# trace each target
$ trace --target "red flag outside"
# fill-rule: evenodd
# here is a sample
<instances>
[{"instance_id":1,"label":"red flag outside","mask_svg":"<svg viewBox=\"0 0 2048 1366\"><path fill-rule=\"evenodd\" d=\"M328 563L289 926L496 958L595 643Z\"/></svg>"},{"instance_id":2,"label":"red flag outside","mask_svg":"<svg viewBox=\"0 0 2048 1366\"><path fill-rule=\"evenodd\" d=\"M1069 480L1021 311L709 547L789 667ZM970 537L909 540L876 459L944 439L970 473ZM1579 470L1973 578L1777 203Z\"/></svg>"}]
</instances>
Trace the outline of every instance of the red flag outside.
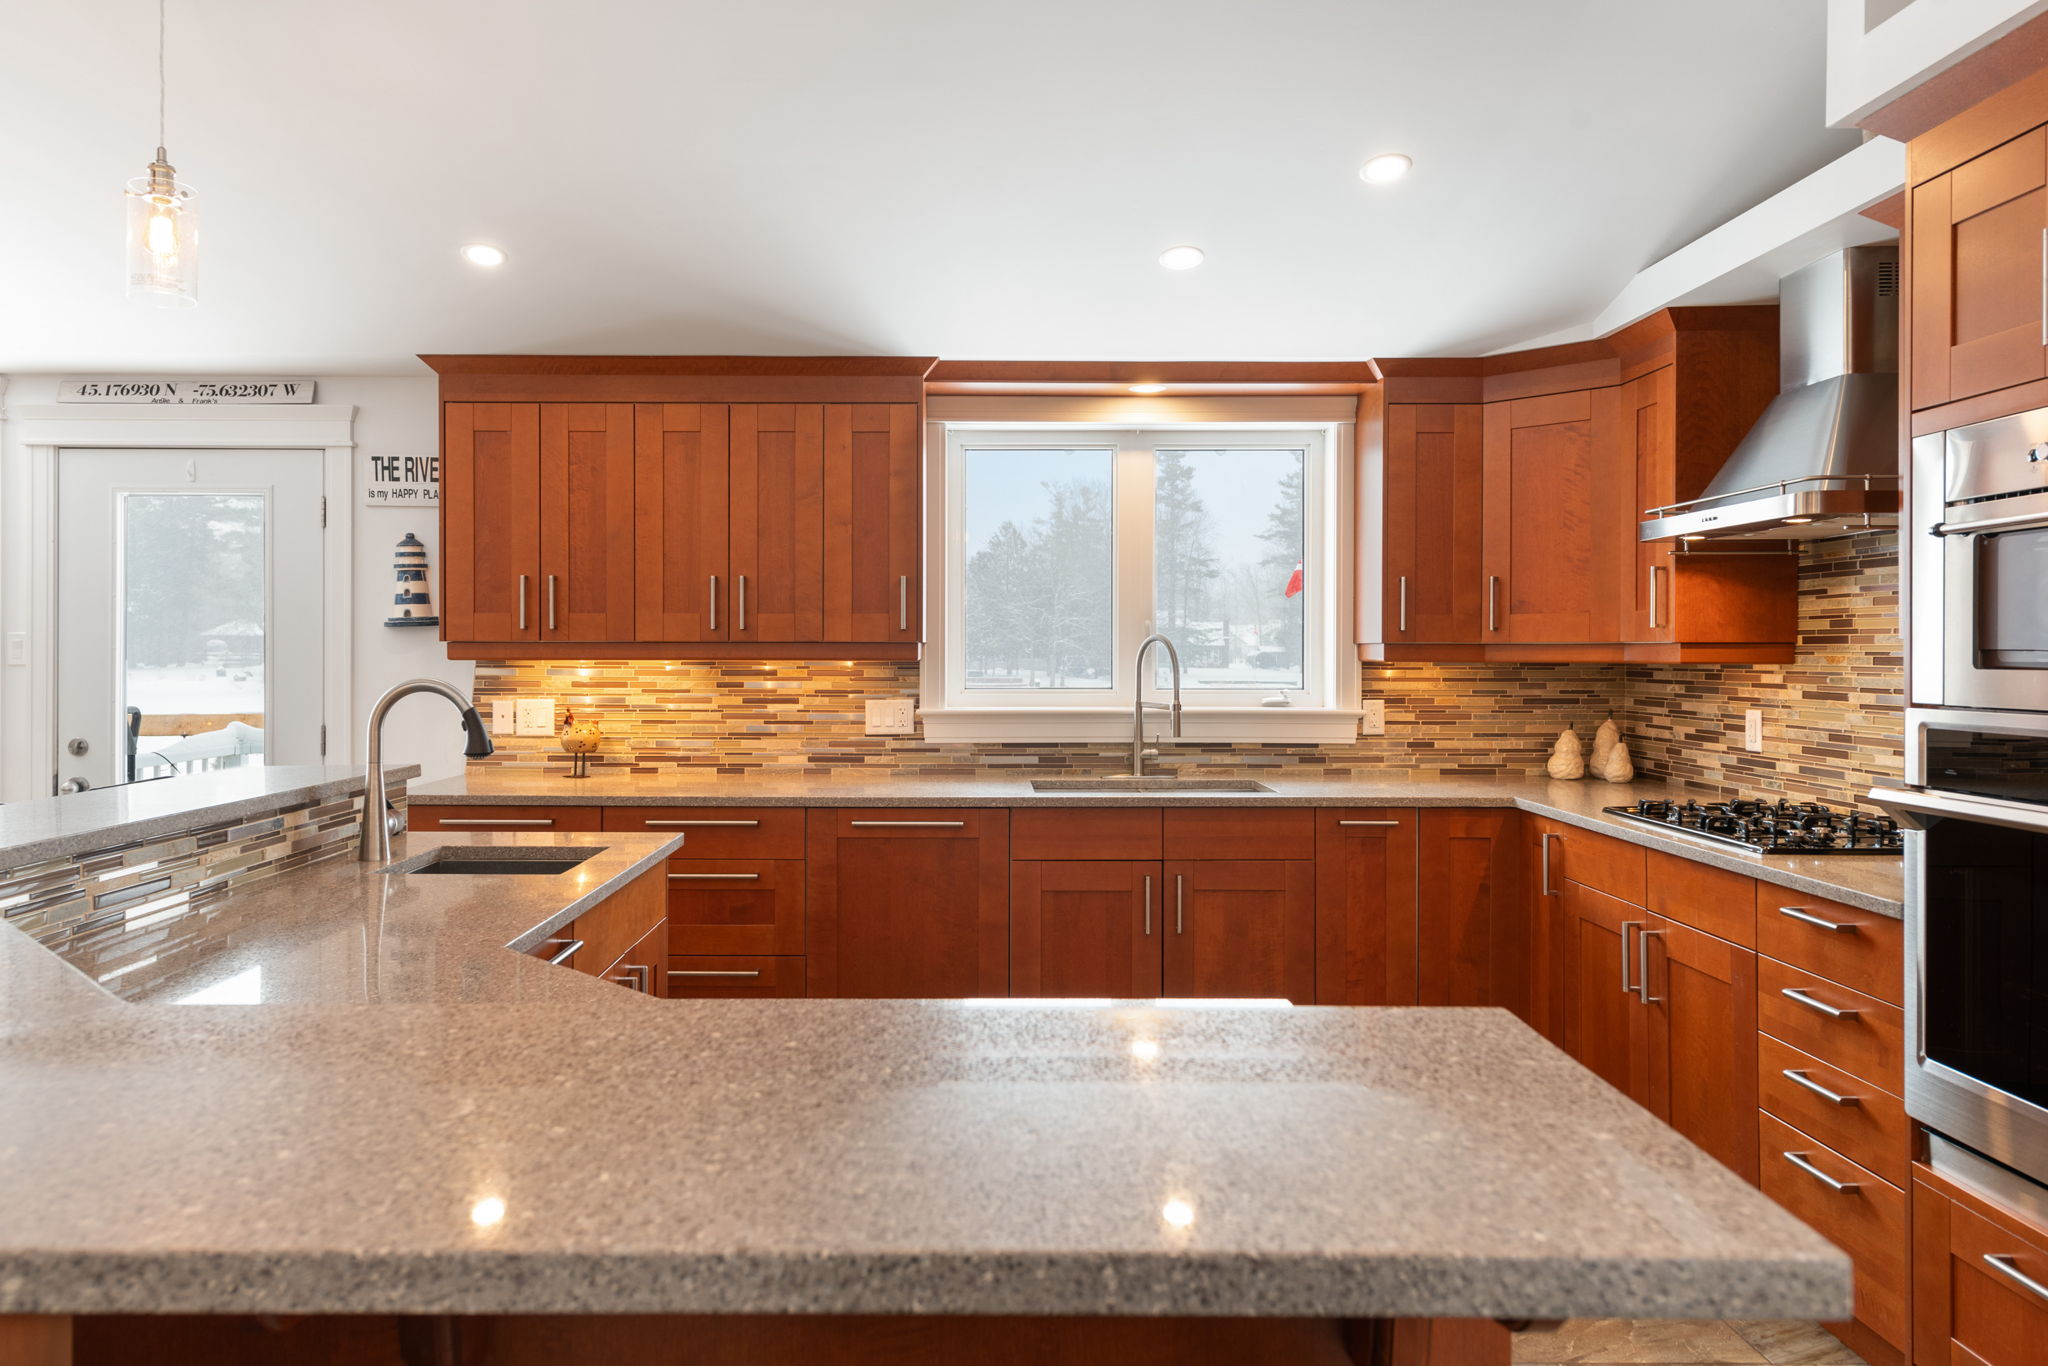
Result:
<instances>
[{"instance_id":1,"label":"red flag outside","mask_svg":"<svg viewBox=\"0 0 2048 1366\"><path fill-rule=\"evenodd\" d=\"M1303 563L1299 561L1287 582L1283 596L1288 599L1301 594L1304 590L1304 580Z\"/></svg>"}]
</instances>

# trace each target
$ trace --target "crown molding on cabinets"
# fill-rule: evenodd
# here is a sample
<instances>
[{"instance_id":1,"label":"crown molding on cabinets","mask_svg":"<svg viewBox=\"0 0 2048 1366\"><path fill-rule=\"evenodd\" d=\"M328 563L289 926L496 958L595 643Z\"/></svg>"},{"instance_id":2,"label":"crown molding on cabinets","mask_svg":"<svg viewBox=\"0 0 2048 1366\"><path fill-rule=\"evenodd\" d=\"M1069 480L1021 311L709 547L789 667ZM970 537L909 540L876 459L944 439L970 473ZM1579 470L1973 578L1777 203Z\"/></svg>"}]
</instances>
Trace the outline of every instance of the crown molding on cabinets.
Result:
<instances>
[{"instance_id":1,"label":"crown molding on cabinets","mask_svg":"<svg viewBox=\"0 0 2048 1366\"><path fill-rule=\"evenodd\" d=\"M517 402L781 402L919 402L935 358L874 356L710 356L432 355L418 357L439 375L442 401Z\"/></svg>"}]
</instances>

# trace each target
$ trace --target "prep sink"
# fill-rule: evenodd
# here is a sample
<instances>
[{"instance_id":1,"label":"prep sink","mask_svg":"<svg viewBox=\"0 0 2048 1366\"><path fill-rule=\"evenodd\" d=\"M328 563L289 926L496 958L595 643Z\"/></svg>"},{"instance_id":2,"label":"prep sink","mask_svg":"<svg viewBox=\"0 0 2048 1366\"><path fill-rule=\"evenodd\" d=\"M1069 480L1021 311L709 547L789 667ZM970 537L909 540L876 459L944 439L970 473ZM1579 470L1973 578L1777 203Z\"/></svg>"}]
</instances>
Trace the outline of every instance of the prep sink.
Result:
<instances>
[{"instance_id":1,"label":"prep sink","mask_svg":"<svg viewBox=\"0 0 2048 1366\"><path fill-rule=\"evenodd\" d=\"M384 870L388 874L423 875L521 875L542 876L557 875L573 870L599 850L567 851L555 848L535 848L530 855L522 855L503 848L477 849L442 847L415 858L396 863Z\"/></svg>"},{"instance_id":2,"label":"prep sink","mask_svg":"<svg viewBox=\"0 0 2048 1366\"><path fill-rule=\"evenodd\" d=\"M1247 779L1185 779L1168 777L1124 778L1111 777L1088 779L1045 779L1032 781L1032 790L1045 793L1068 792L1076 793L1163 792L1201 793L1206 792L1241 793L1264 793L1273 790L1262 783Z\"/></svg>"}]
</instances>

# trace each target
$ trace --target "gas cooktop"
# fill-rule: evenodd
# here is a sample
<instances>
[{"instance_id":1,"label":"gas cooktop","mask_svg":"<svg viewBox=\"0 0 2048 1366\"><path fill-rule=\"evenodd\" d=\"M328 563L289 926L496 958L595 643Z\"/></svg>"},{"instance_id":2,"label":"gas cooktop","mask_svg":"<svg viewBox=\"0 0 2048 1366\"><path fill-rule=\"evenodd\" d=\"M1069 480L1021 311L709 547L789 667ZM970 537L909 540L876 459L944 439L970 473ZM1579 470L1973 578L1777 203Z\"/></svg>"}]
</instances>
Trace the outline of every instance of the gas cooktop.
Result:
<instances>
[{"instance_id":1,"label":"gas cooktop","mask_svg":"<svg viewBox=\"0 0 2048 1366\"><path fill-rule=\"evenodd\" d=\"M1604 812L1759 853L1790 854L1901 854L1904 845L1898 823L1890 817L1838 811L1820 803L1739 799L1719 802L1643 800L1631 805L1605 807Z\"/></svg>"}]
</instances>

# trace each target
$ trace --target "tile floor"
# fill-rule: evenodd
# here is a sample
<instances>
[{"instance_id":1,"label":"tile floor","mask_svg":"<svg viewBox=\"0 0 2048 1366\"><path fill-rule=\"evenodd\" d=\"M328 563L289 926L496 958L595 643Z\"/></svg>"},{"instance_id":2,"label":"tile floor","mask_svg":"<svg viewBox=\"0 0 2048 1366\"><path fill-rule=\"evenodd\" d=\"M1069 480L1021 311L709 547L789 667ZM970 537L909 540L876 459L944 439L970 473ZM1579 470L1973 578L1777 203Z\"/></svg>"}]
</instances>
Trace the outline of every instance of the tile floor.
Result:
<instances>
[{"instance_id":1,"label":"tile floor","mask_svg":"<svg viewBox=\"0 0 2048 1366\"><path fill-rule=\"evenodd\" d=\"M1800 1321L1663 1321L1612 1319L1571 1320L1554 1331L1516 1334L1512 1360L1532 1366L1563 1366L1567 1363L1599 1363L1605 1366L1649 1366L1654 1363L1690 1363L1717 1366L1859 1366L1863 1359L1815 1323Z\"/></svg>"}]
</instances>

